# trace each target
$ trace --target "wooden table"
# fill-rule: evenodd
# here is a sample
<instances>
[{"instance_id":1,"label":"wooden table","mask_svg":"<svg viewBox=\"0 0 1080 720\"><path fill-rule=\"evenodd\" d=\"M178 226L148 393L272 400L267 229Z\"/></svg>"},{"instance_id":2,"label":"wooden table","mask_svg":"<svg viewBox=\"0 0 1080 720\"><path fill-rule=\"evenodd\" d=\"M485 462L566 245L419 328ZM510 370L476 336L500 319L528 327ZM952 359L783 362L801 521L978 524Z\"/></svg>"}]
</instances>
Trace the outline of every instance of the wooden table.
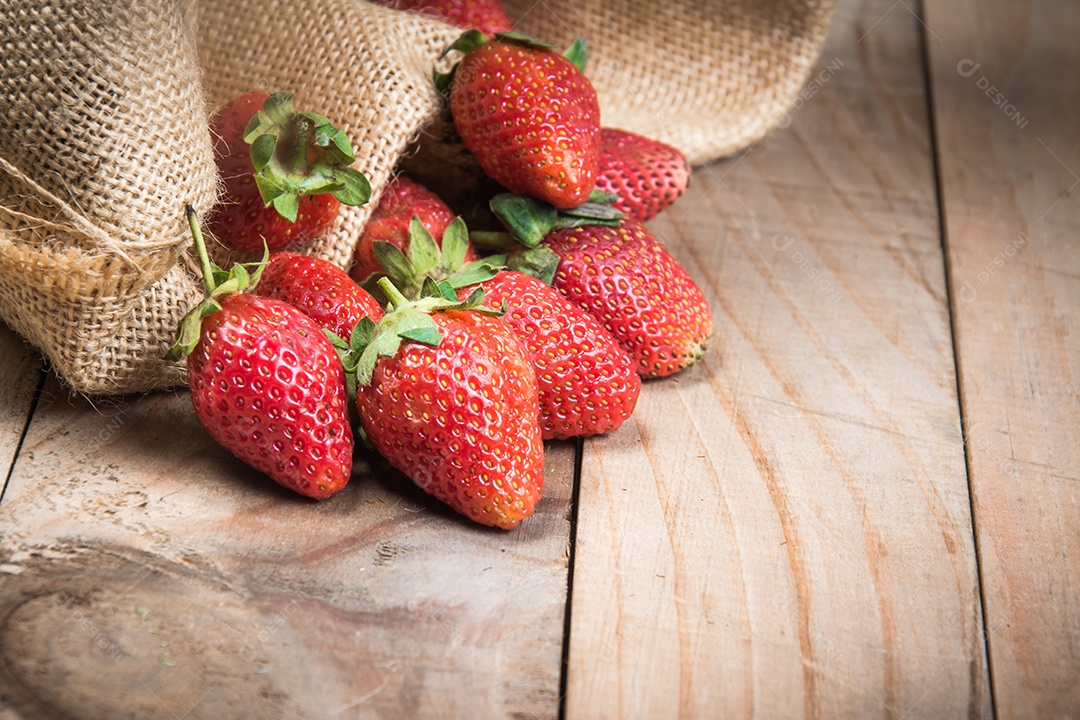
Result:
<instances>
[{"instance_id":1,"label":"wooden table","mask_svg":"<svg viewBox=\"0 0 1080 720\"><path fill-rule=\"evenodd\" d=\"M0 718L742 718L1062 718L1080 715L1080 233L1080 4L1065 2L849 0L841 8L810 83L783 126L741 155L697 169L690 191L652 226L703 287L717 322L716 340L702 364L671 379L646 383L634 420L607 437L547 446L547 491L536 515L512 533L481 530L438 507L379 461L361 461L348 489L323 505L294 498L235 461L200 430L183 391L93 404L71 396L11 332L0 333L0 450L9 469L0 510Z\"/></svg>"}]
</instances>

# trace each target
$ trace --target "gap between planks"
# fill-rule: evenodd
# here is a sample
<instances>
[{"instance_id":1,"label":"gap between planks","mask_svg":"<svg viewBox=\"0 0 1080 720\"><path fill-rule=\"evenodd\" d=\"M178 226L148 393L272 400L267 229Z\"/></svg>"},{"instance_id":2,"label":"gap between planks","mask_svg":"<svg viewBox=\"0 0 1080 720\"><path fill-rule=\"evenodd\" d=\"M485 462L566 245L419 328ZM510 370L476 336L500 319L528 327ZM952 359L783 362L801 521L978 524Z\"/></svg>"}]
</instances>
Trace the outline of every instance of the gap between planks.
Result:
<instances>
[{"instance_id":1,"label":"gap between planks","mask_svg":"<svg viewBox=\"0 0 1080 720\"><path fill-rule=\"evenodd\" d=\"M950 341L955 375L957 405L960 421L960 434L964 450L964 464L970 513L975 569L980 610L980 633L983 639L983 649L986 660L987 688L991 717L997 717L994 670L991 643L986 628L987 613L982 562L982 551L978 531L978 519L972 484L971 461L967 435L967 415L965 410L959 346L957 342L957 324L955 280L949 249L940 160L939 139L935 110L935 96L931 75L931 68L927 36L930 31L926 21L925 0L920 0L918 7L920 50L925 90L930 144L930 156L933 170L935 198L945 280L946 306L948 310Z\"/></svg>"}]
</instances>

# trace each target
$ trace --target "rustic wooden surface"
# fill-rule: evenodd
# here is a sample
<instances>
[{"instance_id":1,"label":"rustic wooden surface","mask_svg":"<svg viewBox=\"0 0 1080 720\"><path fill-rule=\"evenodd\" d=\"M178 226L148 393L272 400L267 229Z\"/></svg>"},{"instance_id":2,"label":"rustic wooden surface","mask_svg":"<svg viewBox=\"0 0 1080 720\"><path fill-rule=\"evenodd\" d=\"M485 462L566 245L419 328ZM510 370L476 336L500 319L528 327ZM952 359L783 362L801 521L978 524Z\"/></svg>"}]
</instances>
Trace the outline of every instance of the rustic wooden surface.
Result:
<instances>
[{"instance_id":1,"label":"rustic wooden surface","mask_svg":"<svg viewBox=\"0 0 1080 720\"><path fill-rule=\"evenodd\" d=\"M585 446L575 549L568 682L567 717L589 717L600 706L608 717L947 718L990 713L977 575L956 388L918 19L887 1L844 6L819 64L820 89L793 113L793 121L737 160L705 169L671 214L653 225L704 286L719 326L716 347L703 363L671 383L649 383L630 429Z\"/></svg>"},{"instance_id":2,"label":"rustic wooden surface","mask_svg":"<svg viewBox=\"0 0 1080 720\"><path fill-rule=\"evenodd\" d=\"M39 354L4 325L0 323L0 478L0 501L3 496L9 469L13 463L28 421L35 393L42 379L43 369Z\"/></svg>"},{"instance_id":3,"label":"rustic wooden surface","mask_svg":"<svg viewBox=\"0 0 1080 720\"><path fill-rule=\"evenodd\" d=\"M987 634L998 715L1003 718L1066 718L1080 715L1080 399L1080 135L1076 121L1080 108L1080 43L1080 5L1075 3L960 0L952 4L928 5L929 47L947 247L970 476L980 553Z\"/></svg>"},{"instance_id":4,"label":"rustic wooden surface","mask_svg":"<svg viewBox=\"0 0 1080 720\"><path fill-rule=\"evenodd\" d=\"M54 381L45 386L0 510L3 582L0 591L0 683L5 701L27 717L103 718L192 717L297 717L496 716L557 714L574 452L573 444L549 445L544 500L529 523L513 534L478 528L441 509L383 464L360 461L351 484L330 503L307 502L268 482L221 450L200 429L184 394L159 394L105 408L70 399Z\"/></svg>"},{"instance_id":5,"label":"rustic wooden surface","mask_svg":"<svg viewBox=\"0 0 1080 720\"><path fill-rule=\"evenodd\" d=\"M887 0L844 0L812 79L786 125L740 156L698 169L688 194L652 225L703 286L717 321L717 342L700 365L672 379L647 383L635 419L607 438L548 445L545 496L537 514L512 534L479 529L442 510L381 463L361 456L350 487L329 503L306 502L278 489L215 446L198 426L182 392L94 404L69 396L16 337L0 328L0 469L7 480L0 507L0 718L662 718L1052 718L1080 716L1080 523L1077 506L1080 350L1080 145L1076 131L1079 9L1061 2L960 1L930 6Z\"/></svg>"}]
</instances>

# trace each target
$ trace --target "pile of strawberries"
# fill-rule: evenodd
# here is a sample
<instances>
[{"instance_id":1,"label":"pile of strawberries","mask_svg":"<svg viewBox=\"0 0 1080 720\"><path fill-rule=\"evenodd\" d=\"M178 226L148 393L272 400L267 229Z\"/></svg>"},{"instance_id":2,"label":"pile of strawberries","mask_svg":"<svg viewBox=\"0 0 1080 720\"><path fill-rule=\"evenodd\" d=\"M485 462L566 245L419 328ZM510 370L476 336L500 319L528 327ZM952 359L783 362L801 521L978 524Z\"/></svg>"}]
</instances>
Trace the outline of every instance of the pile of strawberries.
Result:
<instances>
[{"instance_id":1,"label":"pile of strawberries","mask_svg":"<svg viewBox=\"0 0 1080 720\"><path fill-rule=\"evenodd\" d=\"M234 251L264 250L263 261L221 269L211 262L195 210L187 209L207 296L183 320L170 356L186 359L194 411L210 434L238 457L286 487L313 498L326 499L347 485L357 436L427 492L478 523L511 529L534 510L543 488L543 441L612 432L633 413L643 379L671 375L702 357L713 331L708 305L701 291L644 223L675 201L689 180L689 167L679 151L632 133L601 127L597 95L583 71L584 46L578 42L566 53L498 26L466 31L448 50L462 56L450 74L436 74L434 82L444 92L456 132L488 176L504 188L488 205L503 229L472 232L435 193L401 175L389 184L357 244L351 271L297 252L331 225L341 204L365 204L372 191L356 169L350 141L323 116L294 110L290 93L245 94L219 110L210 121L225 193L204 220L209 233Z\"/></svg>"}]
</instances>

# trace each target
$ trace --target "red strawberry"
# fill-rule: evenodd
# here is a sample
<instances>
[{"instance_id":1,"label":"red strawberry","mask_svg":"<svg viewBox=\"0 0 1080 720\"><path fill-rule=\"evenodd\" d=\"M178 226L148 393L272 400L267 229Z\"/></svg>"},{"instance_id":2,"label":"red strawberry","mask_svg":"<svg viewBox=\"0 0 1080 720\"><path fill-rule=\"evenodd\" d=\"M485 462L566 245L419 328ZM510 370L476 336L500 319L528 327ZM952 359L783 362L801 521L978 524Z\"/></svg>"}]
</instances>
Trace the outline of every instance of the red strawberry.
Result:
<instances>
[{"instance_id":1,"label":"red strawberry","mask_svg":"<svg viewBox=\"0 0 1080 720\"><path fill-rule=\"evenodd\" d=\"M319 325L343 338L348 338L356 324L365 316L377 321L383 313L378 301L369 293L354 282L343 270L326 260L288 252L272 253L253 292L258 295L287 302L305 313Z\"/></svg>"},{"instance_id":2,"label":"red strawberry","mask_svg":"<svg viewBox=\"0 0 1080 720\"><path fill-rule=\"evenodd\" d=\"M633 413L641 386L634 362L594 317L571 303L555 289L535 278L515 271L501 271L493 278L482 283L487 307L497 309L505 302L506 313L500 318L511 326L527 350L536 371L540 402L540 423L544 439L565 439L576 436L589 436L614 431Z\"/></svg>"},{"instance_id":3,"label":"red strawberry","mask_svg":"<svg viewBox=\"0 0 1080 720\"><path fill-rule=\"evenodd\" d=\"M341 202L352 205L364 204L370 195L369 183L359 171L348 167L354 159L348 139L326 119L313 113L294 112L291 93L244 93L222 107L210 119L218 168L225 190L207 222L208 228L225 246L238 251L262 250L264 241L271 251L304 244L325 232L337 216Z\"/></svg>"},{"instance_id":4,"label":"red strawberry","mask_svg":"<svg viewBox=\"0 0 1080 720\"><path fill-rule=\"evenodd\" d=\"M513 192L527 194L564 210L584 203L596 184L600 136L600 109L594 87L578 66L552 48L517 36L503 35L489 42L479 33L470 30L451 47L466 53L453 74L448 103L456 130L467 149L473 153L486 174Z\"/></svg>"},{"instance_id":5,"label":"red strawberry","mask_svg":"<svg viewBox=\"0 0 1080 720\"><path fill-rule=\"evenodd\" d=\"M209 262L192 208L187 208L203 269L207 297L182 322L176 343L168 355L175 360L186 356L191 395L196 416L213 438L240 459L282 485L310 497L323 500L344 487L350 476L353 446L344 373L332 343L308 316L286 303L245 293L244 289L258 279L260 268L250 277L245 266L236 266L228 276Z\"/></svg>"},{"instance_id":6,"label":"red strawberry","mask_svg":"<svg viewBox=\"0 0 1080 720\"><path fill-rule=\"evenodd\" d=\"M599 170L596 189L620 196L614 204L615 208L643 222L654 217L673 203L686 190L692 172L685 156L676 148L640 135L619 129L602 128Z\"/></svg>"},{"instance_id":7,"label":"red strawberry","mask_svg":"<svg viewBox=\"0 0 1080 720\"><path fill-rule=\"evenodd\" d=\"M415 215L437 241L441 241L444 231L454 218L454 213L438 196L422 185L400 175L389 183L357 243L350 275L358 282L362 282L371 275L383 271L374 253L374 242L387 242L404 251L408 248L410 221ZM470 246L467 252L467 260L475 260L478 256Z\"/></svg>"},{"instance_id":8,"label":"red strawberry","mask_svg":"<svg viewBox=\"0 0 1080 720\"><path fill-rule=\"evenodd\" d=\"M432 16L448 23L465 29L475 28L488 35L508 31L512 28L504 8L499 0L375 0L378 4L400 10Z\"/></svg>"},{"instance_id":9,"label":"red strawberry","mask_svg":"<svg viewBox=\"0 0 1080 720\"><path fill-rule=\"evenodd\" d=\"M592 225L555 230L544 239L543 245L559 255L560 259L553 285L572 302L595 316L634 359L639 373L645 377L667 376L692 364L702 357L713 333L711 314L705 296L674 257L640 222L627 217L616 227Z\"/></svg>"},{"instance_id":10,"label":"red strawberry","mask_svg":"<svg viewBox=\"0 0 1080 720\"><path fill-rule=\"evenodd\" d=\"M393 305L376 328L362 320L353 339L353 350L344 357L347 367L357 375L357 407L364 433L376 450L420 487L475 522L507 529L514 528L533 511L543 489L543 445L538 419L538 398L535 374L520 344L507 325L496 318L466 309L482 299L482 293L463 304L436 297L407 302L386 278L378 281Z\"/></svg>"},{"instance_id":11,"label":"red strawberry","mask_svg":"<svg viewBox=\"0 0 1080 720\"><path fill-rule=\"evenodd\" d=\"M642 384L631 359L595 318L571 303L555 289L533 276L499 269L505 258L499 255L467 264L461 260L468 233L462 220L457 219L446 229L441 249L416 221L407 254L380 247L388 278L406 293L419 294L426 277L455 289L462 300L479 285L484 292L484 305L494 311L506 310L499 318L510 326L521 341L537 373L541 430L545 440L594 435L615 430L633 411ZM559 258L547 250L522 251L516 257L530 261L530 270L543 274L549 267L552 274Z\"/></svg>"}]
</instances>

